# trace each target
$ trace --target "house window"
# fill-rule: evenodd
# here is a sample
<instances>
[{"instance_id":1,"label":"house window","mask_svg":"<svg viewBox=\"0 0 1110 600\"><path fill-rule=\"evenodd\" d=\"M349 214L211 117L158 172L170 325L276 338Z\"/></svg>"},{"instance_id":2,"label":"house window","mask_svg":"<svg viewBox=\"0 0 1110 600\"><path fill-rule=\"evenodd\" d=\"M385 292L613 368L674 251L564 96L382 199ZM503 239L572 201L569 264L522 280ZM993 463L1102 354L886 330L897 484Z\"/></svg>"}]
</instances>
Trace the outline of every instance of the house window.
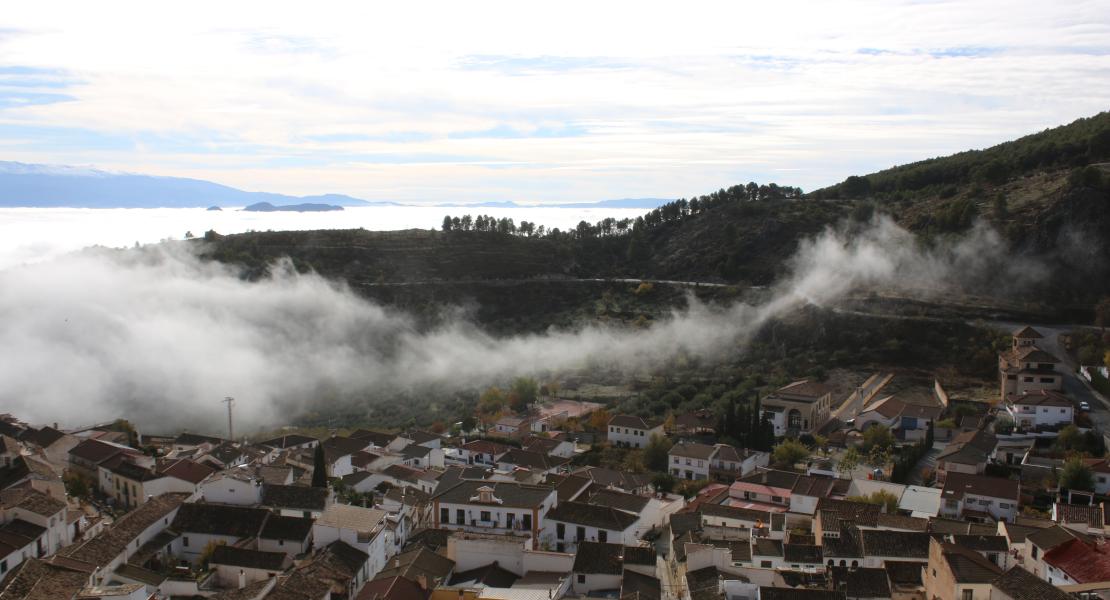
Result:
<instances>
[{"instance_id":1,"label":"house window","mask_svg":"<svg viewBox=\"0 0 1110 600\"><path fill-rule=\"evenodd\" d=\"M465 524L465 511L462 509L456 509L456 524Z\"/></svg>"},{"instance_id":2,"label":"house window","mask_svg":"<svg viewBox=\"0 0 1110 600\"><path fill-rule=\"evenodd\" d=\"M782 503L783 501L782 497L778 496L772 496L772 502L777 503Z\"/></svg>"},{"instance_id":3,"label":"house window","mask_svg":"<svg viewBox=\"0 0 1110 600\"><path fill-rule=\"evenodd\" d=\"M183 536L183 546L185 547L189 547L189 539L186 535L184 538Z\"/></svg>"},{"instance_id":4,"label":"house window","mask_svg":"<svg viewBox=\"0 0 1110 600\"><path fill-rule=\"evenodd\" d=\"M576 542L581 542L586 539L585 528L580 526L576 527Z\"/></svg>"},{"instance_id":5,"label":"house window","mask_svg":"<svg viewBox=\"0 0 1110 600\"><path fill-rule=\"evenodd\" d=\"M1050 384L1055 382L1053 378L1041 378L1040 381L1042 383L1046 383Z\"/></svg>"},{"instance_id":6,"label":"house window","mask_svg":"<svg viewBox=\"0 0 1110 600\"><path fill-rule=\"evenodd\" d=\"M603 530L599 530L598 535L598 541L602 543L606 543L607 541L607 532Z\"/></svg>"},{"instance_id":7,"label":"house window","mask_svg":"<svg viewBox=\"0 0 1110 600\"><path fill-rule=\"evenodd\" d=\"M556 544L556 552L562 553L565 552L565 544L564 544L560 542Z\"/></svg>"},{"instance_id":8,"label":"house window","mask_svg":"<svg viewBox=\"0 0 1110 600\"><path fill-rule=\"evenodd\" d=\"M678 457L676 456L674 457L673 458L673 463L675 464L679 464L680 462Z\"/></svg>"},{"instance_id":9,"label":"house window","mask_svg":"<svg viewBox=\"0 0 1110 600\"><path fill-rule=\"evenodd\" d=\"M772 561L761 561L761 568L772 568Z\"/></svg>"},{"instance_id":10,"label":"house window","mask_svg":"<svg viewBox=\"0 0 1110 600\"><path fill-rule=\"evenodd\" d=\"M441 508L440 513L440 519L441 523L446 524L450 522L449 516L449 512L450 512L448 508Z\"/></svg>"},{"instance_id":11,"label":"house window","mask_svg":"<svg viewBox=\"0 0 1110 600\"><path fill-rule=\"evenodd\" d=\"M1025 382L1030 383L1034 382L1034 377L1024 377L1023 380Z\"/></svg>"},{"instance_id":12,"label":"house window","mask_svg":"<svg viewBox=\"0 0 1110 600\"><path fill-rule=\"evenodd\" d=\"M512 529L514 525L515 515L514 513L506 513L506 528Z\"/></svg>"},{"instance_id":13,"label":"house window","mask_svg":"<svg viewBox=\"0 0 1110 600\"><path fill-rule=\"evenodd\" d=\"M282 546L284 546L284 540L278 540L278 543L279 547Z\"/></svg>"},{"instance_id":14,"label":"house window","mask_svg":"<svg viewBox=\"0 0 1110 600\"><path fill-rule=\"evenodd\" d=\"M491 521L491 515L489 511L481 511L480 515L481 521L486 522Z\"/></svg>"},{"instance_id":15,"label":"house window","mask_svg":"<svg viewBox=\"0 0 1110 600\"><path fill-rule=\"evenodd\" d=\"M522 517L522 529L527 530L532 530L532 514L523 514Z\"/></svg>"},{"instance_id":16,"label":"house window","mask_svg":"<svg viewBox=\"0 0 1110 600\"><path fill-rule=\"evenodd\" d=\"M6 573L8 569L7 561L6 559L4 560L0 560L0 574Z\"/></svg>"},{"instance_id":17,"label":"house window","mask_svg":"<svg viewBox=\"0 0 1110 600\"><path fill-rule=\"evenodd\" d=\"M579 584L585 584L585 576L584 574L580 574L577 576L577 580Z\"/></svg>"},{"instance_id":18,"label":"house window","mask_svg":"<svg viewBox=\"0 0 1110 600\"><path fill-rule=\"evenodd\" d=\"M999 508L1005 510L1009 509L1010 507L1011 506L1007 503L1001 503L1000 501L999 506Z\"/></svg>"},{"instance_id":19,"label":"house window","mask_svg":"<svg viewBox=\"0 0 1110 600\"><path fill-rule=\"evenodd\" d=\"M962 590L962 600L973 600L973 590L969 589L966 589Z\"/></svg>"},{"instance_id":20,"label":"house window","mask_svg":"<svg viewBox=\"0 0 1110 600\"><path fill-rule=\"evenodd\" d=\"M1037 560L1039 551L1038 547L1034 546L1032 548L1032 558Z\"/></svg>"},{"instance_id":21,"label":"house window","mask_svg":"<svg viewBox=\"0 0 1110 600\"><path fill-rule=\"evenodd\" d=\"M557 539L561 540L565 538L565 524L561 523L557 523L556 527Z\"/></svg>"}]
</instances>

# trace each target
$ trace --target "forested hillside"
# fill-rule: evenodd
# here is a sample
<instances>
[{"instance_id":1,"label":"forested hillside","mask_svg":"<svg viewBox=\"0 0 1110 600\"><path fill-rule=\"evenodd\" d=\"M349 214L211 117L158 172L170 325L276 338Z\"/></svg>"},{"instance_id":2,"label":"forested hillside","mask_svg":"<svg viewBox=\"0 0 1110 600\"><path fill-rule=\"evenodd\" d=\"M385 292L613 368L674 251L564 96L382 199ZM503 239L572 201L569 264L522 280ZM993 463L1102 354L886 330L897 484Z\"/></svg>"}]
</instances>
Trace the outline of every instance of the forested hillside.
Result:
<instances>
[{"instance_id":1,"label":"forested hillside","mask_svg":"<svg viewBox=\"0 0 1110 600\"><path fill-rule=\"evenodd\" d=\"M634 220L583 223L570 232L480 215L447 215L439 231L373 232L361 231L275 232L226 236L209 235L208 257L248 265L256 275L278 256L291 256L298 266L357 283L484 281L550 278L649 278L764 286L781 275L800 240L814 236L829 226L867 222L875 212L884 212L918 236L922 245L946 245L981 220L995 229L1014 256L1033 256L1049 267L1050 277L1026 292L1033 300L1081 313L1110 292L1110 171L1110 113L1103 114L986 149L931 159L845 180L837 185L805 194L797 187L751 183L668 203Z\"/></svg>"}]
</instances>

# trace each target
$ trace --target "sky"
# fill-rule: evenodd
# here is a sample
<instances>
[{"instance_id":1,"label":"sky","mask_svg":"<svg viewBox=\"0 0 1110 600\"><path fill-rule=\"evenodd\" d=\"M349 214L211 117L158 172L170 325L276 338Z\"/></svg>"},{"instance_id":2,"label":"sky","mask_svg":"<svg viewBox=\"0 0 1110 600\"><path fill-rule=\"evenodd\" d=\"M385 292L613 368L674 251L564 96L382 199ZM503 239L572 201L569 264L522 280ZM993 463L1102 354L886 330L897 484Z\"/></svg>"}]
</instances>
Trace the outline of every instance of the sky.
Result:
<instances>
[{"instance_id":1,"label":"sky","mask_svg":"<svg viewBox=\"0 0 1110 600\"><path fill-rule=\"evenodd\" d=\"M503 201L542 203L634 197L686 197L753 180L813 189L896 164L991 145L1110 108L1110 1L888 1L847 2L363 2L18 2L0 11L0 160L88 166L117 171L201 178L248 190L296 194L343 193L366 199L424 203Z\"/></svg>"}]
</instances>

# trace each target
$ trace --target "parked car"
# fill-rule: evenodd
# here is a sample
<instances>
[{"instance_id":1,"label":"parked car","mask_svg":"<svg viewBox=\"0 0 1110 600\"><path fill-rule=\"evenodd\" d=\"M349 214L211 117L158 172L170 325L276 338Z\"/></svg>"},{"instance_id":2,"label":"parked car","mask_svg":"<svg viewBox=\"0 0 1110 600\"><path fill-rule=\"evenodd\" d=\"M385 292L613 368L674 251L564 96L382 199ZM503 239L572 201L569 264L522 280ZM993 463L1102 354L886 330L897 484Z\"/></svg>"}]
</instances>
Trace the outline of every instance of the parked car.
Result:
<instances>
[{"instance_id":1,"label":"parked car","mask_svg":"<svg viewBox=\"0 0 1110 600\"><path fill-rule=\"evenodd\" d=\"M1079 406L1080 410L1085 412L1090 410L1090 406L1088 402L1084 401L1080 401Z\"/></svg>"}]
</instances>

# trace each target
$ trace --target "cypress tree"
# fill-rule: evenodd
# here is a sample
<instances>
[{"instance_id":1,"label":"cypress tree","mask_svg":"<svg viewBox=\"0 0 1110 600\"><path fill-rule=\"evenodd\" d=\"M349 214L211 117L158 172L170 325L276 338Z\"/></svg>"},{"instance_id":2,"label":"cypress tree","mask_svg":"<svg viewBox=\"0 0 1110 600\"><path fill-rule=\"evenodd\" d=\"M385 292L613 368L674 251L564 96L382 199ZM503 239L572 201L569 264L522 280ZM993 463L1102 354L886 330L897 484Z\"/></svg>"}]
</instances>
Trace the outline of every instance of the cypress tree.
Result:
<instances>
[{"instance_id":1,"label":"cypress tree","mask_svg":"<svg viewBox=\"0 0 1110 600\"><path fill-rule=\"evenodd\" d=\"M315 448L313 470L311 487L323 488L327 488L327 471L324 451L322 447L322 443L318 443Z\"/></svg>"}]
</instances>

